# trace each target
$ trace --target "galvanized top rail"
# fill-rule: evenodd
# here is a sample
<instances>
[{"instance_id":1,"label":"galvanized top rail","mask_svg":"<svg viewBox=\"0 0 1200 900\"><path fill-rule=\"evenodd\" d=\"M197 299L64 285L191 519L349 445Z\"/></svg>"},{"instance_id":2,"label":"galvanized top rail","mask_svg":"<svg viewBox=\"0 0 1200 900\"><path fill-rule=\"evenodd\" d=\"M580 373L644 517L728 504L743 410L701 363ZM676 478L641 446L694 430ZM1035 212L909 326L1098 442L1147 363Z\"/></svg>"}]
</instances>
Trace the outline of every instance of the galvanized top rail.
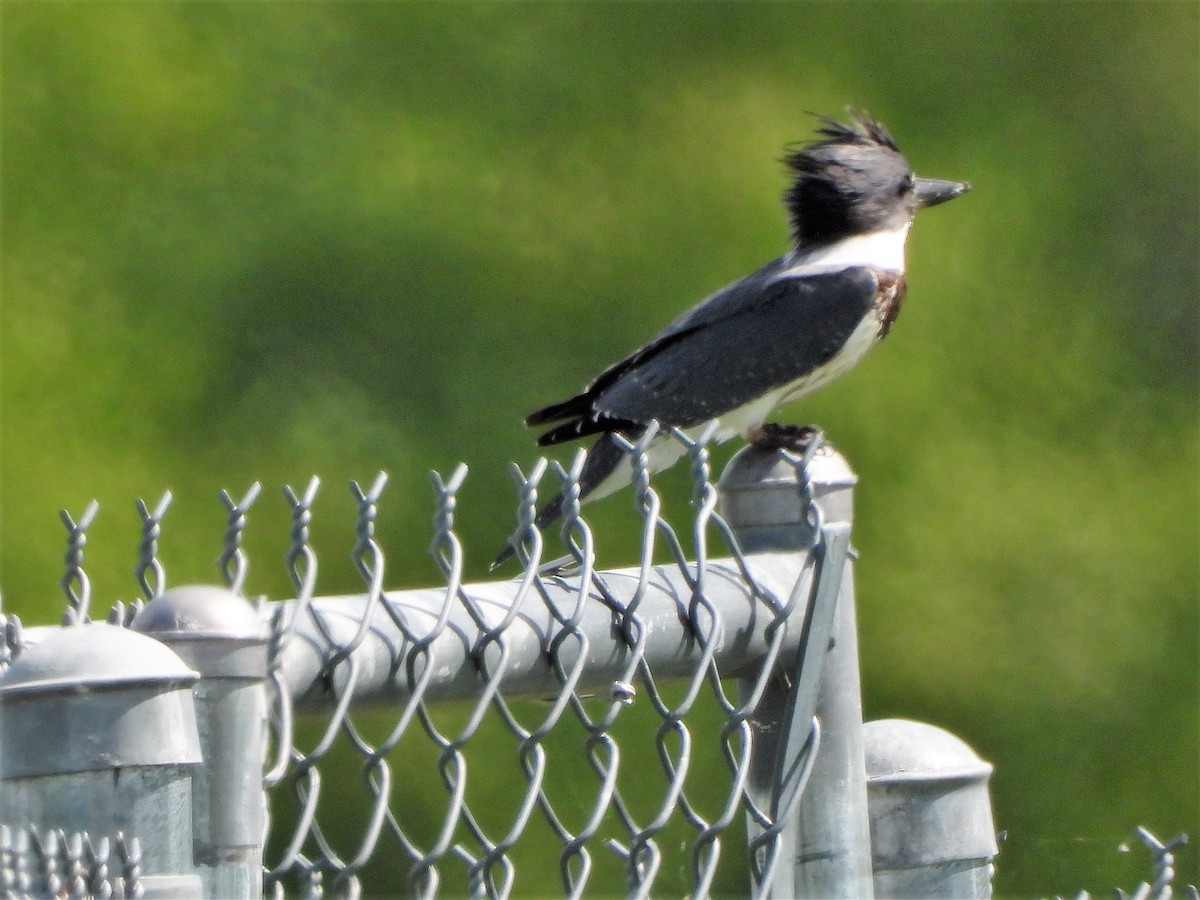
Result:
<instances>
[{"instance_id":1,"label":"galvanized top rail","mask_svg":"<svg viewBox=\"0 0 1200 900\"><path fill-rule=\"evenodd\" d=\"M518 581L464 584L455 598L438 589L384 592L374 604L364 595L329 596L313 600L302 613L296 601L266 606L266 617L289 623L299 617L277 664L298 709L324 709L348 691L347 680L354 671L353 704L393 706L410 698L417 683L428 703L477 696L481 679L503 672L504 694L511 699L549 696L562 690L561 672L580 671L573 688L591 693L631 680L640 664L652 670L660 680L688 677L706 658L726 676L736 677L767 655L778 631L777 653L794 653L800 641L802 616L791 622L780 612L806 599L811 590L813 558L790 553L711 561L706 567L703 612L695 609L695 570L684 572L673 566L653 566L647 574L638 567L605 571L586 586L579 574L543 577L535 590L524 590ZM328 667L331 655L352 644L345 666ZM364 622L367 626L360 640L354 640Z\"/></svg>"}]
</instances>

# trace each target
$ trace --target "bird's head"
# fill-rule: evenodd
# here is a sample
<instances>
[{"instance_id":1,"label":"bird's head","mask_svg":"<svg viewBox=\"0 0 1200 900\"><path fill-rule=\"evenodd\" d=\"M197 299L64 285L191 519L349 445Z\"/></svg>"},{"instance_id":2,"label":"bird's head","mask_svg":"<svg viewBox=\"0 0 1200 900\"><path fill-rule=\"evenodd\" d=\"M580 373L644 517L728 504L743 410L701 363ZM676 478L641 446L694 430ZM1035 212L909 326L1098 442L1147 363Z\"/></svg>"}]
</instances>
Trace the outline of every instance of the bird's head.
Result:
<instances>
[{"instance_id":1,"label":"bird's head","mask_svg":"<svg viewBox=\"0 0 1200 900\"><path fill-rule=\"evenodd\" d=\"M968 183L917 177L885 127L863 114L856 114L848 124L820 116L819 139L789 152L785 159L795 178L785 194L785 201L791 220L794 237L799 247L814 247L861 235L902 228L909 225L918 210L950 200L970 190Z\"/></svg>"}]
</instances>

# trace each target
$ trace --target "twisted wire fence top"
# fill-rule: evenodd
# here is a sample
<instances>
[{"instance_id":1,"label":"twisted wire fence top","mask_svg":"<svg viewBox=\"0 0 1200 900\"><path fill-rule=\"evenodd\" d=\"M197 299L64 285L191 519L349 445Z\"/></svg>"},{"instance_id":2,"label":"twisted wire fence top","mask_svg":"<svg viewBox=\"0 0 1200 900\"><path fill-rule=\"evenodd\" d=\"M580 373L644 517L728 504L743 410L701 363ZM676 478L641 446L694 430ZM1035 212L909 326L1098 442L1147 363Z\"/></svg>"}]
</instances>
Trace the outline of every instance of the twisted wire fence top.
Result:
<instances>
[{"instance_id":1,"label":"twisted wire fence top","mask_svg":"<svg viewBox=\"0 0 1200 900\"><path fill-rule=\"evenodd\" d=\"M220 499L228 511L227 527L224 535L224 544L222 552L218 559L217 564L226 585L233 593L241 594L247 574L248 561L242 546L242 535L247 523L247 513L261 491L261 483L254 482L240 501L235 502L227 491L222 489L219 494Z\"/></svg>"},{"instance_id":2,"label":"twisted wire fence top","mask_svg":"<svg viewBox=\"0 0 1200 900\"><path fill-rule=\"evenodd\" d=\"M135 576L142 590L145 599L150 600L162 594L166 586L165 569L157 557L158 549L158 539L161 533L161 523L173 500L171 491L165 491L155 509L151 510L141 498L136 501L136 508L142 523L142 537L139 547L139 557L135 570Z\"/></svg>"},{"instance_id":3,"label":"twisted wire fence top","mask_svg":"<svg viewBox=\"0 0 1200 900\"><path fill-rule=\"evenodd\" d=\"M90 582L83 567L84 549L86 542L86 532L99 510L99 503L93 498L77 522L65 509L60 511L60 517L68 532L68 548L65 557L65 569L60 585L66 596L68 605L64 617L64 624L78 624L88 621L91 592Z\"/></svg>"}]
</instances>

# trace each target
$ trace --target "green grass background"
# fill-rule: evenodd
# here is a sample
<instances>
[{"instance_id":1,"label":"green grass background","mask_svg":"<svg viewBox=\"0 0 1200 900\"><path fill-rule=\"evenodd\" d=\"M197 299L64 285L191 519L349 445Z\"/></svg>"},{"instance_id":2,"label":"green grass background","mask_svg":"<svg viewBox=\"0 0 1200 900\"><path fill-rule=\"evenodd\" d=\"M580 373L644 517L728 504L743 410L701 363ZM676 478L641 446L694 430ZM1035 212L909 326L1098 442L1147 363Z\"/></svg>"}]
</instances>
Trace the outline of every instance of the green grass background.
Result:
<instances>
[{"instance_id":1,"label":"green grass background","mask_svg":"<svg viewBox=\"0 0 1200 900\"><path fill-rule=\"evenodd\" d=\"M471 464L457 515L471 577L480 577L513 518L508 463L537 457L521 415L570 392L703 295L784 250L782 148L812 132L806 113L865 107L888 124L920 174L972 180L970 196L922 216L909 243L909 299L889 340L851 375L781 417L820 424L859 472L856 536L866 714L925 719L957 732L993 764L996 823L1010 835L997 865L999 894L1044 896L1131 886L1150 871L1144 855L1116 853L1135 825L1200 837L1197 409L1200 276L1200 8L1193 2L655 3L5 2L0 6L2 286L0 353L0 580L6 609L31 624L58 620L64 532L57 511L102 502L86 551L98 609L136 596L137 498L175 491L160 545L170 584L215 580L224 513L215 492L265 483L248 535L251 592L286 597L287 512L278 487L323 478L314 531L324 593L354 589L350 479L392 474L379 517L390 588L434 584L427 470ZM626 498L594 507L603 563L620 566L635 558ZM528 847L519 858L520 896L556 891L555 853ZM405 803L441 808L441 784L413 765ZM687 515L685 482L661 480L669 514ZM372 869L371 891L402 890L394 861ZM351 821L350 791L334 790L322 815ZM1179 854L1180 878L1198 880L1195 846ZM724 848L733 868L721 889L737 891L739 850Z\"/></svg>"}]
</instances>

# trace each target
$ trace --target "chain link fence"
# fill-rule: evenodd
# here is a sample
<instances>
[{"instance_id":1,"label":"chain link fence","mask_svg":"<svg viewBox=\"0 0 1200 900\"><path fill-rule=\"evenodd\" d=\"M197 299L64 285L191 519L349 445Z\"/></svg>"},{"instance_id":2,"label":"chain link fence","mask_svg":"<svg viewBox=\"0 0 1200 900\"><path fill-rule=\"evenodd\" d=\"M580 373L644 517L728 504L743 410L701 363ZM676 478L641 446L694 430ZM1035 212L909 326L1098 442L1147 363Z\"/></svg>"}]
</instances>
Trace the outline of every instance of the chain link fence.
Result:
<instances>
[{"instance_id":1,"label":"chain link fence","mask_svg":"<svg viewBox=\"0 0 1200 900\"><path fill-rule=\"evenodd\" d=\"M568 500L564 527L570 557L542 565L543 541L533 524L537 492L547 467L518 475L522 575L509 583L462 585L462 552L452 528L456 496L466 470L433 480L438 499L432 549L445 577L445 588L398 598L381 591L383 561L372 529L383 480L354 491L360 508L354 556L367 589L360 598L311 599L311 557L304 526L315 484L293 502L296 524L291 559L298 600L274 609L270 659L278 709L332 704L332 713L314 743L275 761L266 781L285 786L295 799L298 827L268 874L269 886L297 876L304 891L330 879L354 892L359 871L380 852L405 866L408 891L425 897L439 891L508 896L519 882L511 851L535 832L557 844L561 891L579 897L603 868L596 857L609 856L608 876L622 878L601 888L648 896L668 861L687 870L683 888L702 896L711 893L726 849L721 840L739 815L749 814L754 880L768 884L780 862L780 824L791 817L815 756L790 761L786 795L752 774L755 716L770 685L800 643L806 614L823 588L827 610L833 610L847 549L848 527L824 525L806 490L792 491L814 518L790 523L806 531L807 552L768 564L747 558L720 512L702 444L690 444L696 487L692 563L679 536L659 515L659 503L646 476L643 444L636 482L644 538L638 567L604 574L592 568L591 534L578 513L579 456L571 470L556 473ZM336 849L319 824L320 766L339 734L363 760L360 792L368 811L358 841ZM422 809L420 823L392 805L394 758L421 751L423 745L445 791L437 810ZM503 815L472 799L472 781L502 780L510 797ZM351 717L356 704L395 708L390 724L372 738ZM556 765L579 769L581 790L572 798L556 797L548 773ZM693 722L703 707L721 723L702 756ZM809 710L793 754L815 745ZM671 845L686 844L686 858L672 860L663 838L676 819ZM636 729L616 735L634 705L641 707ZM436 702L465 700L451 717L437 715ZM723 560L710 559L710 533L722 542ZM673 563L655 564L660 543ZM793 460L790 471L804 473L803 460ZM285 728L277 746L293 743Z\"/></svg>"},{"instance_id":2,"label":"chain link fence","mask_svg":"<svg viewBox=\"0 0 1200 900\"><path fill-rule=\"evenodd\" d=\"M627 449L642 538L635 566L598 570L591 532L578 507L582 452L567 469L541 460L528 474L516 468L518 576L502 581L466 584L454 513L467 469L432 476L436 507L431 548L444 582L426 590L389 591L375 525L387 478L350 486L357 506L353 558L364 588L354 595L320 596L310 529L320 482L283 490L292 514L287 566L296 597L277 603L241 599L248 563L241 541L259 486L237 499L222 491L228 522L218 563L224 585L168 588L156 546L171 497L137 507L143 523L136 577L146 600L112 609L106 624L94 622L83 553L95 503L76 520L66 513L65 627L24 629L8 616L0 659L0 819L17 829L0 831L0 887L7 896L212 896L392 894L506 897L536 895L989 896L996 845L986 786L991 770L965 744L942 730L909 721L862 723L850 541L853 474L840 456L817 438L795 453L747 447L714 484L705 440L651 431ZM649 477L646 453L654 440L680 441L691 464L694 516L685 533L668 525ZM535 521L541 492L564 494L561 536L567 555L551 560ZM1146 896L1169 897L1171 843L1155 849L1158 870Z\"/></svg>"}]
</instances>

